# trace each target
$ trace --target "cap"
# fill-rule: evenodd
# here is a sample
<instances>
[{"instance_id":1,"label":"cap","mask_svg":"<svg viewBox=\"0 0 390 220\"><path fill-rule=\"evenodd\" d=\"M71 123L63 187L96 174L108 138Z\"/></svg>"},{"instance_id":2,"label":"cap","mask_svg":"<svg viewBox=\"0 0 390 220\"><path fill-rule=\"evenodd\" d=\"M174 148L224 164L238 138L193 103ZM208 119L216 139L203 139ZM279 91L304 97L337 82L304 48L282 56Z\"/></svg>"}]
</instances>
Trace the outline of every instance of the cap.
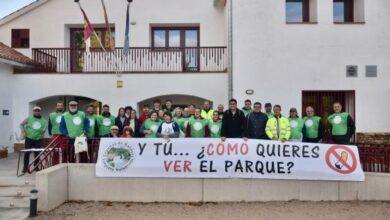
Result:
<instances>
[{"instance_id":1,"label":"cap","mask_svg":"<svg viewBox=\"0 0 390 220\"><path fill-rule=\"evenodd\" d=\"M272 107L272 104L271 103L267 103L266 102L265 107Z\"/></svg>"},{"instance_id":2,"label":"cap","mask_svg":"<svg viewBox=\"0 0 390 220\"><path fill-rule=\"evenodd\" d=\"M70 100L69 105L77 105L79 104L75 101L71 101Z\"/></svg>"},{"instance_id":3,"label":"cap","mask_svg":"<svg viewBox=\"0 0 390 220\"><path fill-rule=\"evenodd\" d=\"M35 111L36 110L40 110L41 112L41 108L38 106L36 106L32 109Z\"/></svg>"},{"instance_id":4,"label":"cap","mask_svg":"<svg viewBox=\"0 0 390 220\"><path fill-rule=\"evenodd\" d=\"M295 108L290 108L290 112L297 112L297 109Z\"/></svg>"},{"instance_id":5,"label":"cap","mask_svg":"<svg viewBox=\"0 0 390 220\"><path fill-rule=\"evenodd\" d=\"M111 130L119 130L118 126L115 125L111 127Z\"/></svg>"}]
</instances>

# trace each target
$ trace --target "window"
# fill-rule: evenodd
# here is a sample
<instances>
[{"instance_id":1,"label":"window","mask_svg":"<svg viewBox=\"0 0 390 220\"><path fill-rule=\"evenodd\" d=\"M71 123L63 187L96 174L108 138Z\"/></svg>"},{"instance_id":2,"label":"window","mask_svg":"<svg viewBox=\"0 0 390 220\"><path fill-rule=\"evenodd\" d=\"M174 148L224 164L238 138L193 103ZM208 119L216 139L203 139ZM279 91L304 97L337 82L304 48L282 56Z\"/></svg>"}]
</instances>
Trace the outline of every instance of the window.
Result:
<instances>
[{"instance_id":1,"label":"window","mask_svg":"<svg viewBox=\"0 0 390 220\"><path fill-rule=\"evenodd\" d=\"M307 0L286 0L286 21L289 22L309 22L309 1Z\"/></svg>"},{"instance_id":2,"label":"window","mask_svg":"<svg viewBox=\"0 0 390 220\"><path fill-rule=\"evenodd\" d=\"M317 22L317 0L286 0L286 22L289 23L313 23Z\"/></svg>"},{"instance_id":3,"label":"window","mask_svg":"<svg viewBox=\"0 0 390 220\"><path fill-rule=\"evenodd\" d=\"M152 27L152 47L163 47L167 48L172 47L199 47L199 27Z\"/></svg>"},{"instance_id":4,"label":"window","mask_svg":"<svg viewBox=\"0 0 390 220\"><path fill-rule=\"evenodd\" d=\"M337 23L359 23L364 22L364 0L333 0L333 6L334 22Z\"/></svg>"},{"instance_id":5,"label":"window","mask_svg":"<svg viewBox=\"0 0 390 220\"><path fill-rule=\"evenodd\" d=\"M29 43L30 39L29 34L29 29L12 29L12 48L28 48L30 47Z\"/></svg>"},{"instance_id":6,"label":"window","mask_svg":"<svg viewBox=\"0 0 390 220\"><path fill-rule=\"evenodd\" d=\"M71 32L71 47L73 48L80 49L84 49L85 47L84 33L84 29L76 28L72 28L70 32ZM107 30L104 28L95 28L96 35L97 35L100 41L104 46L106 48L110 48L109 34ZM91 37L91 48L97 48L97 49L101 48L100 44L98 40L94 34ZM111 32L112 38L114 42L113 43L115 47L115 29L113 28L112 27Z\"/></svg>"}]
</instances>

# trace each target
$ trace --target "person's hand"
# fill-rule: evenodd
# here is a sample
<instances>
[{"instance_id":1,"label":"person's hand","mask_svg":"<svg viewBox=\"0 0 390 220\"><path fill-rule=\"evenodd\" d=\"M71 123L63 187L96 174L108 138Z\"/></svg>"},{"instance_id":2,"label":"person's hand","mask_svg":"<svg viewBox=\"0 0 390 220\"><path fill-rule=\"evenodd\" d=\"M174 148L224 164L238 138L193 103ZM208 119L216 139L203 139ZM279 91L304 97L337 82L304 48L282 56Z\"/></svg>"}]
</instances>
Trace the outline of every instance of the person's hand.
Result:
<instances>
[{"instance_id":1,"label":"person's hand","mask_svg":"<svg viewBox=\"0 0 390 220\"><path fill-rule=\"evenodd\" d=\"M248 140L248 138L247 137L243 137L243 139L246 143Z\"/></svg>"},{"instance_id":2,"label":"person's hand","mask_svg":"<svg viewBox=\"0 0 390 220\"><path fill-rule=\"evenodd\" d=\"M164 135L164 139L168 141L170 139L169 135Z\"/></svg>"},{"instance_id":3,"label":"person's hand","mask_svg":"<svg viewBox=\"0 0 390 220\"><path fill-rule=\"evenodd\" d=\"M221 141L224 142L226 141L226 137L221 137Z\"/></svg>"},{"instance_id":4,"label":"person's hand","mask_svg":"<svg viewBox=\"0 0 390 220\"><path fill-rule=\"evenodd\" d=\"M279 139L275 136L271 139L277 141Z\"/></svg>"},{"instance_id":5,"label":"person's hand","mask_svg":"<svg viewBox=\"0 0 390 220\"><path fill-rule=\"evenodd\" d=\"M144 133L147 134L152 134L152 131L150 130L145 130Z\"/></svg>"},{"instance_id":6,"label":"person's hand","mask_svg":"<svg viewBox=\"0 0 390 220\"><path fill-rule=\"evenodd\" d=\"M283 142L283 143L287 141L287 139L285 138L283 138L282 137L281 142Z\"/></svg>"}]
</instances>

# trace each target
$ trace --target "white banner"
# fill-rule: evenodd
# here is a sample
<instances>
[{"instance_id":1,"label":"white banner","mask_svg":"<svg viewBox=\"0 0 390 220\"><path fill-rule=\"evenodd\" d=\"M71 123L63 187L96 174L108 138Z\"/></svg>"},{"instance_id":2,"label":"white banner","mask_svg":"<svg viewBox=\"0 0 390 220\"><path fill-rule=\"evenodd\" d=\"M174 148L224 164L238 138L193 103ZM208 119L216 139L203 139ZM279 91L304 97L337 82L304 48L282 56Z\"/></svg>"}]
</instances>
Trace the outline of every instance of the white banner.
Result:
<instances>
[{"instance_id":1,"label":"white banner","mask_svg":"<svg viewBox=\"0 0 390 220\"><path fill-rule=\"evenodd\" d=\"M358 181L364 181L364 174L361 168L358 150L356 146L352 146L290 142L283 143L278 141L256 140L228 139L222 143L220 139L200 138L182 138L166 140L154 138L150 139L146 138L141 139L133 138L102 138L100 142L99 155L96 170L96 177L156 177L179 178L249 178L282 179L323 180Z\"/></svg>"}]
</instances>

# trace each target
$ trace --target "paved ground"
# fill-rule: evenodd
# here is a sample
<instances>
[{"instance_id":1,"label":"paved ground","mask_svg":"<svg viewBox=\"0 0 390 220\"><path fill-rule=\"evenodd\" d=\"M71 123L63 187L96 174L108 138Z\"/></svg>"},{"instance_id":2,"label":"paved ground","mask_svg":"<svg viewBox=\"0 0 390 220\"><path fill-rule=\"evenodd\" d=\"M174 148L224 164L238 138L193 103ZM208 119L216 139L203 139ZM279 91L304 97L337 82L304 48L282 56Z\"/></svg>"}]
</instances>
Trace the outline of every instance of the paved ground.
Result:
<instances>
[{"instance_id":1,"label":"paved ground","mask_svg":"<svg viewBox=\"0 0 390 220\"><path fill-rule=\"evenodd\" d=\"M182 220L186 219L201 220L231 220L235 219L244 220L266 219L275 220L283 219L294 220L353 220L389 220L390 212L390 203L385 202L295 202L278 202L256 203L216 203L198 204L154 203L150 204L128 203L95 202L79 203L67 203L49 213L41 213L39 218L33 220L56 220L54 219L69 220L87 219L96 220L114 220L118 219L123 220L127 219L144 220Z\"/></svg>"}]
</instances>

